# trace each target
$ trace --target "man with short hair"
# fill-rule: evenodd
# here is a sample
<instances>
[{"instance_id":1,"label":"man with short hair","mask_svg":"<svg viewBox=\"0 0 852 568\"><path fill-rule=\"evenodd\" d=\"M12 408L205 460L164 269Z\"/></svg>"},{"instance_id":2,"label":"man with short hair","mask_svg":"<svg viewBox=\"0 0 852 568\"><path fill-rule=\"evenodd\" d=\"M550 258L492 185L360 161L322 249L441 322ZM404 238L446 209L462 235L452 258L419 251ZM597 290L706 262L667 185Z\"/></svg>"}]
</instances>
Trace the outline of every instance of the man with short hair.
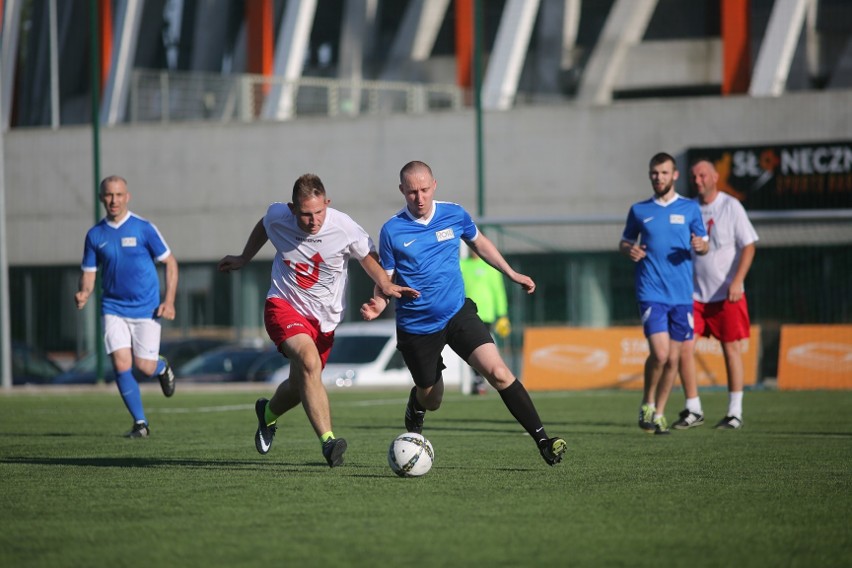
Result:
<instances>
[{"instance_id":1,"label":"man with short hair","mask_svg":"<svg viewBox=\"0 0 852 568\"><path fill-rule=\"evenodd\" d=\"M350 216L328 206L331 202L319 177L313 174L306 174L295 180L291 203L273 203L251 232L241 255L226 255L218 264L218 270L225 273L240 269L254 257L269 239L277 251L272 266L271 282L264 309L264 320L268 334L278 349L290 362L290 376L278 386L271 399L259 398L254 405L259 427L254 438L258 453L267 454L277 429L276 422L281 415L301 404L320 442L323 455L330 467L342 465L347 445L345 439L334 437L327 393L321 381L321 374L333 345L334 331L343 318L349 257L357 260L386 297L417 296L417 291L392 284L378 262L374 245L368 234Z\"/></svg>"},{"instance_id":2,"label":"man with short hair","mask_svg":"<svg viewBox=\"0 0 852 568\"><path fill-rule=\"evenodd\" d=\"M742 406L744 383L744 372L741 348L742 341L750 337L750 322L744 286L744 282L755 256L755 246L758 236L739 200L719 190L717 185L719 176L713 163L708 158L701 158L692 163L690 180L696 191L702 217L709 239L709 250L706 255L694 256L694 316L696 336L713 336L721 342L726 369L729 401L727 414L716 425L716 429L738 429L742 427ZM693 355L684 353L684 364L695 366ZM688 410L681 413L681 421L690 417Z\"/></svg>"},{"instance_id":3,"label":"man with short hair","mask_svg":"<svg viewBox=\"0 0 852 568\"><path fill-rule=\"evenodd\" d=\"M531 278L512 269L491 241L480 232L469 214L458 204L435 200L436 181L429 166L422 161L411 161L401 169L399 189L407 205L383 225L380 236L380 256L383 267L396 282L418 289L420 297L398 299L396 305L397 345L415 381L406 406L404 423L407 431L421 433L426 412L440 408L444 391L442 350L447 344L497 390L508 410L534 440L543 459L551 466L561 461L568 447L563 439L547 435L529 394L503 361L487 328L477 314L474 304L465 297L465 288L459 264L460 245L462 240L484 260L531 294L536 286ZM362 306L362 314L367 320L377 318L390 299L376 290L373 297Z\"/></svg>"},{"instance_id":4,"label":"man with short hair","mask_svg":"<svg viewBox=\"0 0 852 568\"><path fill-rule=\"evenodd\" d=\"M649 176L654 193L654 197L634 204L630 209L619 246L620 252L635 263L635 286L644 332L647 338L650 352L645 364L643 394L638 423L644 431L660 435L669 433L664 411L679 364L682 345L694 340L692 317L692 251L700 255L707 252L706 233L697 204L693 201L679 196L673 187L678 176L675 159L670 155L662 152L653 156L649 164Z\"/></svg>"},{"instance_id":5,"label":"man with short hair","mask_svg":"<svg viewBox=\"0 0 852 568\"><path fill-rule=\"evenodd\" d=\"M123 400L134 421L132 429L124 435L130 438L146 438L151 431L143 407L139 386L132 370L134 365L145 375L159 380L164 396L171 397L175 389L175 376L167 360L159 355L161 328L158 318L175 319L175 299L178 280L178 264L156 226L127 210L131 196L124 178L113 174L103 179L100 185L100 199L106 210L106 216L88 231L85 242L81 276L75 302L79 310L84 307L94 289L98 267L102 269L102 307L105 346L116 374L116 384ZM155 262L165 263L165 294L161 303L159 280Z\"/></svg>"}]
</instances>

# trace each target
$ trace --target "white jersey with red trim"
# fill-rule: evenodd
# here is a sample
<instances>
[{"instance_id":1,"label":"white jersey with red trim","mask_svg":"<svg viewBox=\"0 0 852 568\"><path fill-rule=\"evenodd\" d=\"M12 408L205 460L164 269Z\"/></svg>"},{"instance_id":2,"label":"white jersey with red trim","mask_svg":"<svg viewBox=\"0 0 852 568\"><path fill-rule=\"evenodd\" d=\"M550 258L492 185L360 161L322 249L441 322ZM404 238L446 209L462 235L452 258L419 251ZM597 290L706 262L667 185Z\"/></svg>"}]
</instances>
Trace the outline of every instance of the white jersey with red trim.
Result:
<instances>
[{"instance_id":1,"label":"white jersey with red trim","mask_svg":"<svg viewBox=\"0 0 852 568\"><path fill-rule=\"evenodd\" d=\"M318 320L322 333L333 331L343 318L349 259L363 260L368 254L375 251L375 245L365 230L346 214L328 207L325 220L319 232L314 235L308 234L297 225L297 220L286 203L277 202L270 205L263 221L267 235L277 251L272 267L271 285L266 298L282 298L303 315Z\"/></svg>"},{"instance_id":2,"label":"white jersey with red trim","mask_svg":"<svg viewBox=\"0 0 852 568\"><path fill-rule=\"evenodd\" d=\"M713 202L703 205L699 203L703 221L709 238L709 252L705 255L696 255L693 250L694 268L694 299L703 303L717 302L725 299L738 267L742 248L759 240L758 236L739 200L723 192L719 192Z\"/></svg>"}]
</instances>

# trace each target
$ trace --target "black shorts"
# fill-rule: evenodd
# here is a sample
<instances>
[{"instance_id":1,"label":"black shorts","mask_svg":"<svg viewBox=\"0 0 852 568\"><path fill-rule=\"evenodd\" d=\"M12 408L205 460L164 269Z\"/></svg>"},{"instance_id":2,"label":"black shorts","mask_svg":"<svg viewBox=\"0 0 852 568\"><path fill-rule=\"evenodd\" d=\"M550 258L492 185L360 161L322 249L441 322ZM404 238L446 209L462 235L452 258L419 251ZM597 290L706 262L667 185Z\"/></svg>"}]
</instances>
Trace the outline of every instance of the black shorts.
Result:
<instances>
[{"instance_id":1,"label":"black shorts","mask_svg":"<svg viewBox=\"0 0 852 568\"><path fill-rule=\"evenodd\" d=\"M445 345L449 345L466 363L472 352L481 345L494 342L486 326L478 316L475 303L467 297L462 307L449 321L443 330L429 334L411 334L397 328L397 348L401 353L416 385L422 388L429 388L437 383L445 366L441 354Z\"/></svg>"}]
</instances>

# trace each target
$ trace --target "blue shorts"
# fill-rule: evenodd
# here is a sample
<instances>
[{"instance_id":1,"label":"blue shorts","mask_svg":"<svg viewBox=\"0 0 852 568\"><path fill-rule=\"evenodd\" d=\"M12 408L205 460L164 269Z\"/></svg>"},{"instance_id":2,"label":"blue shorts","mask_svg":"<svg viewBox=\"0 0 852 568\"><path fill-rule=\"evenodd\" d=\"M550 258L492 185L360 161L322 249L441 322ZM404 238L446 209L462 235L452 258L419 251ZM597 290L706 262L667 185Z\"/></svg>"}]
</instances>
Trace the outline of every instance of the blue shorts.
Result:
<instances>
[{"instance_id":1,"label":"blue shorts","mask_svg":"<svg viewBox=\"0 0 852 568\"><path fill-rule=\"evenodd\" d=\"M656 333L667 332L672 340L681 342L690 340L694 338L693 304L675 305L652 302L640 302L639 306L644 332L646 337Z\"/></svg>"}]
</instances>

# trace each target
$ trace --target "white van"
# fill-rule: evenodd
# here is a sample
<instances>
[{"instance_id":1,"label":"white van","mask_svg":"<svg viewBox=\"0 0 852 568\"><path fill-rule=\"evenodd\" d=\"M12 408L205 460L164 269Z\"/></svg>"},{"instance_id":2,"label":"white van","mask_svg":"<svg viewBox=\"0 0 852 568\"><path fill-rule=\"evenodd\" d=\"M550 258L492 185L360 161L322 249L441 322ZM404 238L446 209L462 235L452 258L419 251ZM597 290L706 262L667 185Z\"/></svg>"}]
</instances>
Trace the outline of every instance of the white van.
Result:
<instances>
[{"instance_id":1,"label":"white van","mask_svg":"<svg viewBox=\"0 0 852 568\"><path fill-rule=\"evenodd\" d=\"M338 387L343 388L358 387L411 388L414 383L400 353L396 348L396 325L394 320L378 320L370 322L343 323L336 328L333 348L322 376L323 383L328 387ZM446 368L442 374L446 387L458 388L464 392L470 392L472 381L472 369L448 346L443 349L442 355ZM289 365L274 373L269 381L276 384L284 381L289 375Z\"/></svg>"}]
</instances>

